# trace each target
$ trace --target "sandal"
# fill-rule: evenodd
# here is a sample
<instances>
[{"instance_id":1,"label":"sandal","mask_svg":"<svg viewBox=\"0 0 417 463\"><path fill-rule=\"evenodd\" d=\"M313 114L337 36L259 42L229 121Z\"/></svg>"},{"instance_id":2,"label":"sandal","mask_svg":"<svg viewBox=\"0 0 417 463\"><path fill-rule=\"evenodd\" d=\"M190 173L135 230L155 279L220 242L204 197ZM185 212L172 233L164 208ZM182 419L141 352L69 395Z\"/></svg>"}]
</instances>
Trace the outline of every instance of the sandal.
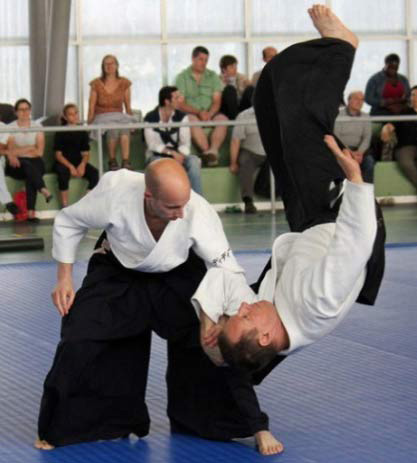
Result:
<instances>
[{"instance_id":1,"label":"sandal","mask_svg":"<svg viewBox=\"0 0 417 463\"><path fill-rule=\"evenodd\" d=\"M118 163L117 163L116 159L111 159L108 164L109 166L109 170L114 171L119 169Z\"/></svg>"},{"instance_id":2,"label":"sandal","mask_svg":"<svg viewBox=\"0 0 417 463\"><path fill-rule=\"evenodd\" d=\"M122 163L122 168L125 168L129 170L133 170L133 168L129 160L123 160Z\"/></svg>"}]
</instances>

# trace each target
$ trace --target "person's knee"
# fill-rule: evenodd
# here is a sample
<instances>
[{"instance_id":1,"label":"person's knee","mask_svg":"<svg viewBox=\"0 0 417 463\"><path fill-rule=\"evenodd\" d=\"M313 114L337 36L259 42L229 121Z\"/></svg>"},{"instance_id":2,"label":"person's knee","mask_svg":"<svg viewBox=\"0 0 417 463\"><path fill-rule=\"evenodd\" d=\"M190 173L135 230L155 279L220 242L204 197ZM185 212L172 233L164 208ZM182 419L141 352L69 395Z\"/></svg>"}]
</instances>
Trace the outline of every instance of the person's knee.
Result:
<instances>
[{"instance_id":1,"label":"person's knee","mask_svg":"<svg viewBox=\"0 0 417 463\"><path fill-rule=\"evenodd\" d=\"M220 113L216 114L212 119L214 121L225 121L229 120L224 114Z\"/></svg>"}]
</instances>

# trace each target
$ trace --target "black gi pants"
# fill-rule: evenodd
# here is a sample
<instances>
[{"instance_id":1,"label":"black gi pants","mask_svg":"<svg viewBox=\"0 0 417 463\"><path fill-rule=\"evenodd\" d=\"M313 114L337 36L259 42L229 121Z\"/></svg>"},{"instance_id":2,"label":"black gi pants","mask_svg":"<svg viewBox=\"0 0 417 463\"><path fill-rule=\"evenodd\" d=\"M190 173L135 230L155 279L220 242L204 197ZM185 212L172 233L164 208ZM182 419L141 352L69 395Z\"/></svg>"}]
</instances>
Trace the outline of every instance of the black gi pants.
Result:
<instances>
[{"instance_id":1,"label":"black gi pants","mask_svg":"<svg viewBox=\"0 0 417 463\"><path fill-rule=\"evenodd\" d=\"M254 106L261 138L270 164L277 181L281 186L286 215L291 231L301 232L314 225L336 221L341 200L332 206L331 202L337 195L337 186L341 184L345 176L333 155L323 141L325 135L333 133L334 123L342 99L345 86L349 78L355 50L349 43L337 39L324 38L296 44L288 48L275 57L265 66L256 87ZM384 271L384 257L385 227L380 209L377 206L378 228L373 253L367 265L367 278L357 302L373 304L377 295Z\"/></svg>"},{"instance_id":2,"label":"black gi pants","mask_svg":"<svg viewBox=\"0 0 417 463\"><path fill-rule=\"evenodd\" d=\"M148 433L150 423L145 397L152 330L168 341L168 368L167 372L168 412L173 430L195 434L201 437L220 440L248 436L261 429L268 429L268 417L260 411L255 393L247 378L233 375L229 368L220 368L211 363L199 345L199 322L190 301L206 271L205 264L191 252L188 261L169 272L157 274L144 273L125 269L112 254L95 254L90 260L88 271L68 316L63 319L61 337L52 367L45 381L38 426L40 437L57 446L102 439L121 437L132 432L142 437Z\"/></svg>"}]
</instances>

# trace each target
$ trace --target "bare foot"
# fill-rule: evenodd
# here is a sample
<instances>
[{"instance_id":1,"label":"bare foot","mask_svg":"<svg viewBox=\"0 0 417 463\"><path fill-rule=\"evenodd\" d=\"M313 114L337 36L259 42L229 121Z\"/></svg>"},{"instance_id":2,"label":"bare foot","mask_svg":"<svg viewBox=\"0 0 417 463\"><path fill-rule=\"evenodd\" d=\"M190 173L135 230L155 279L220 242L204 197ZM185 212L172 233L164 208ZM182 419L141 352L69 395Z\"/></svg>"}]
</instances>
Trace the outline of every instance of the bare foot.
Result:
<instances>
[{"instance_id":1,"label":"bare foot","mask_svg":"<svg viewBox=\"0 0 417 463\"><path fill-rule=\"evenodd\" d=\"M55 448L55 447L44 440L39 440L41 439L37 438L34 443L34 447L38 449L45 450L51 450Z\"/></svg>"},{"instance_id":2,"label":"bare foot","mask_svg":"<svg viewBox=\"0 0 417 463\"><path fill-rule=\"evenodd\" d=\"M308 12L316 28L322 37L337 38L348 42L355 48L357 48L359 42L357 36L341 22L339 18L331 11L331 9L323 5L314 4L312 8L308 9Z\"/></svg>"},{"instance_id":3,"label":"bare foot","mask_svg":"<svg viewBox=\"0 0 417 463\"><path fill-rule=\"evenodd\" d=\"M257 446L259 452L263 455L272 455L277 454L283 452L284 448L282 443L275 439L275 437L268 431L260 431L255 434L255 439Z\"/></svg>"}]
</instances>

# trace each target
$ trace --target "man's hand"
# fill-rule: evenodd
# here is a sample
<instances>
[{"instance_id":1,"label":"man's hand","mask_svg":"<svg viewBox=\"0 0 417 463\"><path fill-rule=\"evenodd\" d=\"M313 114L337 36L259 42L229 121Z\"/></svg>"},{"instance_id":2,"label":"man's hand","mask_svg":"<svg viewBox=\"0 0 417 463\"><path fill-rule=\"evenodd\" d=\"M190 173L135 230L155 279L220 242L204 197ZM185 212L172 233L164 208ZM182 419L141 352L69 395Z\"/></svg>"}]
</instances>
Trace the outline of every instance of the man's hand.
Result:
<instances>
[{"instance_id":1,"label":"man's hand","mask_svg":"<svg viewBox=\"0 0 417 463\"><path fill-rule=\"evenodd\" d=\"M360 164L362 164L364 156L364 154L362 152L358 151L351 151L351 153L354 159Z\"/></svg>"},{"instance_id":2,"label":"man's hand","mask_svg":"<svg viewBox=\"0 0 417 463\"><path fill-rule=\"evenodd\" d=\"M78 176L81 178L84 176L86 168L86 164L82 162L81 162L76 169L77 171Z\"/></svg>"},{"instance_id":3,"label":"man's hand","mask_svg":"<svg viewBox=\"0 0 417 463\"><path fill-rule=\"evenodd\" d=\"M383 126L383 127L380 134L381 141L385 142L383 143L388 143L391 139L395 131L395 128L393 124L392 123L388 123Z\"/></svg>"},{"instance_id":4,"label":"man's hand","mask_svg":"<svg viewBox=\"0 0 417 463\"><path fill-rule=\"evenodd\" d=\"M206 354L215 365L220 366L224 364L224 360L221 354L220 350L217 345L217 338L222 328L220 324L214 322L207 316L203 310L200 310L200 339L201 345L203 349Z\"/></svg>"},{"instance_id":5,"label":"man's hand","mask_svg":"<svg viewBox=\"0 0 417 463\"><path fill-rule=\"evenodd\" d=\"M213 348L217 346L217 343L218 337L222 329L221 325L217 324L213 324L210 328L205 331L202 335L201 341L204 346L209 348Z\"/></svg>"},{"instance_id":6,"label":"man's hand","mask_svg":"<svg viewBox=\"0 0 417 463\"><path fill-rule=\"evenodd\" d=\"M72 283L72 279L59 280L52 293L52 299L54 304L58 310L62 317L68 314L74 300L75 294Z\"/></svg>"},{"instance_id":7,"label":"man's hand","mask_svg":"<svg viewBox=\"0 0 417 463\"><path fill-rule=\"evenodd\" d=\"M237 174L239 170L239 165L236 163L232 163L229 165L229 169L232 174Z\"/></svg>"},{"instance_id":8,"label":"man's hand","mask_svg":"<svg viewBox=\"0 0 417 463\"><path fill-rule=\"evenodd\" d=\"M342 151L339 147L335 139L332 135L325 135L324 141L328 147L335 157L340 166L344 172L348 180L354 183L363 183L363 180L359 163L353 156L349 150L345 149Z\"/></svg>"},{"instance_id":9,"label":"man's hand","mask_svg":"<svg viewBox=\"0 0 417 463\"><path fill-rule=\"evenodd\" d=\"M67 315L72 305L74 300L75 294L73 287L72 274L72 264L68 263L58 262L57 280L58 281L52 293L52 299L54 304L57 308L62 317L63 316Z\"/></svg>"},{"instance_id":10,"label":"man's hand","mask_svg":"<svg viewBox=\"0 0 417 463\"><path fill-rule=\"evenodd\" d=\"M172 151L172 155L175 160L181 164L183 164L185 159L185 156L183 154L176 151Z\"/></svg>"},{"instance_id":11,"label":"man's hand","mask_svg":"<svg viewBox=\"0 0 417 463\"><path fill-rule=\"evenodd\" d=\"M200 119L200 120L205 121L209 121L210 119L210 115L208 111L207 111L201 110L198 115Z\"/></svg>"}]
</instances>

